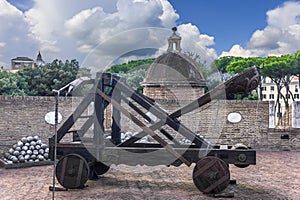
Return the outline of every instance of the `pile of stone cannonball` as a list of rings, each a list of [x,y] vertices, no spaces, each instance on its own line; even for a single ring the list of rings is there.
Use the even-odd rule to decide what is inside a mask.
[[[4,153],[4,160],[10,163],[12,162],[15,163],[36,162],[47,160],[48,160],[49,153],[49,149],[47,144],[43,143],[39,137],[40,136],[29,136],[27,137],[23,137],[15,144],[7,151],[9,152]]]

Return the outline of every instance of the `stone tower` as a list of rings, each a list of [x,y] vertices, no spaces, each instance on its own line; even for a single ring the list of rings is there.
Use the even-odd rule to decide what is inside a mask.
[[[42,54],[41,56],[40,50],[37,56],[35,64],[38,66],[42,66],[45,65],[45,62],[42,58]]]

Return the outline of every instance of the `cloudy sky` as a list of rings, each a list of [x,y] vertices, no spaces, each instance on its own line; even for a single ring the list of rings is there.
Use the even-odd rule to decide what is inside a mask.
[[[225,1],[215,0],[192,0],[186,1],[176,0],[61,0],[0,0],[0,65],[10,69],[10,60],[18,56],[26,56],[34,59],[40,50],[45,61],[50,62],[55,59],[77,59],[82,66],[100,69],[107,67],[121,56],[120,62],[133,59],[157,56],[165,51],[167,46],[167,39],[171,34],[171,28],[176,25],[182,38],[182,46],[184,51],[191,51],[201,55],[204,60],[209,61],[222,56],[230,55],[247,57],[252,56],[258,56],[279,55],[293,53],[300,49],[300,1],[264,0],[229,0]]]

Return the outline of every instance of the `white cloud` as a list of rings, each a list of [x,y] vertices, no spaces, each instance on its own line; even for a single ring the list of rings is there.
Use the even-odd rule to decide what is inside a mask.
[[[190,23],[186,24],[183,24],[179,26],[178,27],[178,31],[180,34],[182,38],[182,45],[183,51],[187,51],[194,52],[200,55],[203,61],[210,63],[211,62],[215,59],[217,58],[217,54],[215,50],[215,49],[209,47],[213,45],[214,45],[214,37],[206,35],[207,34],[201,34],[198,28]]]
[[[171,34],[170,28],[174,25],[179,16],[168,1],[163,0],[143,1],[120,0],[117,4],[117,10],[112,13],[107,13],[100,7],[84,10],[65,22],[65,26],[67,30],[68,35],[76,40],[79,46],[78,50],[82,52],[89,53],[89,57],[84,61],[89,64],[91,59],[97,60],[106,66],[111,62],[105,62],[109,57],[112,62],[116,58],[130,51],[143,48],[154,48],[159,49],[159,54],[166,50],[167,39]],[[194,51],[202,50],[208,46],[214,44],[213,37],[201,34],[196,26],[189,24],[184,25],[180,25],[178,29],[183,38],[183,47],[188,47]],[[216,57],[214,49],[207,49],[210,54]],[[98,41],[100,45],[95,47]],[[156,54],[152,56],[158,56]]]
[[[0,21],[10,22],[1,24],[0,29],[0,60],[5,61],[8,65],[11,58],[17,56],[24,56],[35,57],[37,52],[40,50],[45,60],[50,62],[54,59],[70,59],[77,58],[84,66],[96,66],[100,68],[107,66],[116,59],[129,52],[138,49],[150,48],[159,50],[157,52],[161,53],[166,50],[167,42],[167,38],[172,34],[171,27],[175,26],[179,16],[174,9],[168,0],[91,0],[53,0],[49,1],[41,0],[33,0],[34,6],[24,13],[20,11],[6,1],[2,0],[0,3]],[[179,34],[183,37],[182,44],[184,50],[203,53],[206,61],[210,57],[216,57],[215,50],[209,47],[214,44],[214,38],[205,34],[201,34],[197,27],[191,24],[182,24],[178,26]],[[145,55],[128,55],[132,58],[137,58]],[[8,54],[7,51],[15,53]]]
[[[172,8],[168,1],[162,0],[162,4],[160,0],[144,1],[118,0],[115,12],[111,13],[104,12],[103,7],[96,7],[84,10],[73,16],[73,17],[65,21],[65,26],[68,35],[78,42],[77,43],[86,47],[92,44],[95,46],[96,44],[124,31],[144,27],[165,27],[165,24],[174,25],[177,18],[172,14],[168,15],[164,11],[171,13],[170,8]],[[165,6],[169,9],[164,9]]]
[[[6,1],[0,1],[0,23],[1,21],[0,30],[0,39],[1,37],[0,46],[0,63],[7,69],[10,64],[10,59],[17,56],[33,56],[29,52],[36,46],[33,42],[28,36],[28,25],[24,19],[23,13],[10,4]]]
[[[5,47],[6,45],[6,43],[2,42],[0,42],[0,47]]]
[[[246,47],[242,47],[239,45],[233,45],[229,52],[222,52],[221,56],[225,56],[229,55],[246,57],[253,56],[261,56],[278,55],[294,53],[300,49],[300,24],[299,20],[300,12],[300,2],[285,2],[282,6],[267,12],[267,19],[268,25],[262,30],[256,30],[251,37]]]
[[[63,0],[65,1],[57,0],[46,1],[42,0],[34,0],[34,6],[29,10],[25,13],[26,20],[30,25],[30,31],[32,39],[34,39],[38,45],[45,59],[50,61],[55,58],[64,59],[74,59],[72,58],[82,59],[84,56],[77,52],[76,42],[70,38],[65,34],[67,31],[64,26],[65,21],[69,19],[81,11],[85,9],[93,8],[97,6],[102,6],[109,12],[114,10],[115,6],[116,0],[112,0],[108,1],[104,0]]]
[[[257,53],[250,50],[245,49],[239,45],[235,44],[237,45],[235,45],[231,48],[230,52],[222,52],[221,56],[230,56],[247,57],[251,57],[258,56],[258,54],[255,54]]]
[[[175,21],[179,19],[179,15],[175,12],[173,6],[167,1],[161,1],[163,11],[162,15],[159,16],[159,18],[161,21],[163,26],[166,27],[171,27],[175,26]]]
[[[255,31],[250,40],[248,46],[250,49],[263,48],[270,50],[272,49],[276,49],[280,46],[276,43],[278,42],[278,38],[282,35],[282,30],[278,28],[268,26],[263,30],[259,30]]]
[[[267,12],[267,21],[269,26],[278,28],[285,29],[292,25],[299,23],[299,21],[297,21],[300,15],[300,2],[287,2],[281,7],[274,9]]]
[[[117,49],[117,52],[123,49],[127,49],[135,42],[143,43],[147,46],[154,41],[148,40],[147,35],[138,35],[138,32],[125,39],[116,46],[112,42],[109,46],[106,41],[114,42],[110,38],[125,31],[143,27],[159,27],[174,26],[179,16],[174,10],[171,4],[166,0],[153,0],[149,1],[145,0],[134,1],[130,0],[117,0],[111,1],[97,0],[99,1],[91,0],[84,1],[78,0],[67,0],[63,1],[57,0],[46,1],[40,0],[35,0],[34,7],[25,13],[26,19],[30,26],[30,32],[33,39],[38,43],[43,54],[50,58],[59,55],[63,58],[72,57],[83,60],[87,53],[93,52],[100,42],[108,45],[101,53],[107,56]]]
[[[22,12],[16,8],[6,1],[0,1],[0,8],[1,6],[0,15],[1,17],[6,16],[4,17],[9,17],[18,15],[22,15]]]

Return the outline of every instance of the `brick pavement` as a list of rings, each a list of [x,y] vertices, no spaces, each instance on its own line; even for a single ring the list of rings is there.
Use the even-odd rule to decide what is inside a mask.
[[[202,199],[217,199],[201,194],[194,185],[192,179],[192,173],[193,167],[179,166],[181,167],[148,167],[142,166],[130,167],[121,165],[119,166],[114,166],[97,181],[88,181],[88,187],[82,190],[72,190],[60,192],[55,192],[55,199],[69,199],[73,200],[98,199],[128,200],[141,199],[154,200],[189,199],[193,200]],[[235,193],[235,199],[297,199],[300,195],[300,177],[299,168],[300,152],[257,152],[257,165],[242,169],[232,166],[231,169],[231,177],[237,180],[238,185],[230,185],[225,191]],[[47,200],[52,198],[52,192],[48,190],[52,182],[53,165],[18,169],[0,169],[0,199],[3,200],[35,199],[40,200],[44,199]]]

